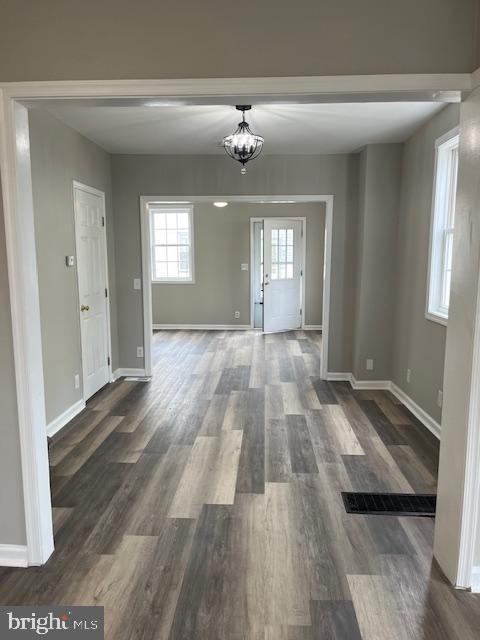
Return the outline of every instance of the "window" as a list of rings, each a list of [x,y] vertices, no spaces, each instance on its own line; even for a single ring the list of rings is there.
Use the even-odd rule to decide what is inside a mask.
[[[436,157],[435,180],[431,226],[429,280],[426,317],[446,325],[448,316],[450,297],[455,209],[455,205],[458,165],[458,155],[459,137],[455,130],[438,139],[436,145]]]
[[[276,280],[293,279],[293,264],[294,266],[293,253],[294,249],[293,242],[293,229],[272,229],[272,245],[271,249],[272,253],[271,260],[271,279]]]
[[[190,283],[194,282],[193,273],[193,207],[189,205],[151,205],[150,210],[152,254],[152,282],[174,282],[179,283],[183,282]]]

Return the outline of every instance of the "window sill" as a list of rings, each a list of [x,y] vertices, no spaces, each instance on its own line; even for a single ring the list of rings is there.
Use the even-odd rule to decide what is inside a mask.
[[[425,318],[428,320],[435,322],[444,326],[447,326],[448,322],[448,316],[439,313],[435,313],[430,311],[425,313]]]

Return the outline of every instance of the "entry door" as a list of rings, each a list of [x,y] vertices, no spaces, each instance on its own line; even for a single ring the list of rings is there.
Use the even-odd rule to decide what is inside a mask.
[[[75,184],[74,191],[76,244],[82,355],[84,400],[86,400],[109,382],[109,362],[107,298],[106,247],[104,200],[101,195]]]
[[[268,332],[289,330],[301,327],[303,250],[302,235],[302,221],[289,219],[277,219],[265,218],[264,224],[264,331]]]

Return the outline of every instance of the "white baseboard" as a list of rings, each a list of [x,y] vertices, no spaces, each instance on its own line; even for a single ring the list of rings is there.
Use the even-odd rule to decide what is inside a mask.
[[[402,402],[433,435],[440,439],[441,431],[441,425],[412,399],[402,390],[395,383],[391,382],[390,390],[393,395]]]
[[[328,372],[327,375],[327,380],[332,381],[346,381],[351,382],[352,378],[352,374],[347,372]]]
[[[83,399],[77,402],[69,408],[59,416],[47,425],[47,434],[50,438],[59,431],[75,417],[84,409],[86,405]]]
[[[135,368],[119,368],[114,371],[113,375],[113,379],[116,380],[121,377],[145,377],[145,369]]]
[[[322,331],[323,329],[323,325],[305,325],[303,328],[303,330],[308,331]]]
[[[28,560],[27,545],[0,544],[0,566],[17,567],[28,567]]]
[[[243,331],[252,329],[250,325],[232,325],[210,324],[153,324],[152,326],[153,330],[224,330],[243,330]]]
[[[389,380],[357,380],[351,372],[328,372],[327,377],[328,381],[348,381],[354,389],[363,390],[389,390],[429,431],[439,439],[441,435],[441,425],[402,390],[396,384]]]
[[[472,570],[471,585],[471,589],[472,593],[480,593],[480,566],[474,566]]]

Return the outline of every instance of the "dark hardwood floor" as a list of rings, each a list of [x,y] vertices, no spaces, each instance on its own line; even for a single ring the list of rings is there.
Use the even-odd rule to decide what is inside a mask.
[[[325,383],[318,378],[321,334],[300,332],[264,336],[255,332],[157,332],[155,335],[155,376],[150,384],[119,380],[93,397],[85,411],[56,436],[50,449],[56,549],[45,567],[0,570],[0,604],[104,604],[107,638],[114,640],[358,640],[472,640],[480,638],[480,597],[451,589],[432,558],[433,519],[346,515],[340,494],[342,490],[434,492],[439,447],[435,439],[389,393],[353,391],[347,383]]]

